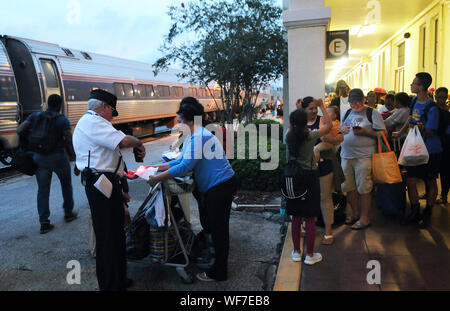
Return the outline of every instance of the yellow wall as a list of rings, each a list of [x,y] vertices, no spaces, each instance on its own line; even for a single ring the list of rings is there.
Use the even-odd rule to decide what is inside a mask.
[[[441,0],[435,2],[415,18],[395,35],[386,42],[371,53],[370,57],[361,62],[350,71],[342,77],[353,88],[361,88],[366,92],[380,86],[388,91],[390,90],[401,91],[401,84],[396,82],[396,70],[398,70],[398,75],[402,75],[401,71],[403,71],[404,80],[403,85],[403,91],[410,93],[410,85],[417,72],[425,71],[431,74],[433,78],[433,83],[431,87],[436,88],[443,86],[450,87],[450,0]],[[434,48],[434,22],[437,17],[438,21],[438,32],[437,65],[435,65]],[[398,54],[399,50],[398,46],[404,42],[405,44],[405,64],[403,68],[398,66]],[[423,67],[421,33],[424,25],[426,27],[425,44],[425,63]],[[404,38],[404,33],[410,33],[411,35],[408,39]]]

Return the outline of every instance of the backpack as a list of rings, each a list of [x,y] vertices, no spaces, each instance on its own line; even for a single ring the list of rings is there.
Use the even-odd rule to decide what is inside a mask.
[[[366,112],[367,118],[372,125],[373,123],[372,115],[373,111],[373,108],[369,107],[367,107]],[[342,121],[343,124],[345,121],[352,111],[351,107],[350,109],[347,110]]]
[[[32,151],[38,153],[47,154],[53,152],[56,148],[58,144],[58,138],[56,131],[56,119],[61,115],[59,114],[54,115],[46,111],[37,115],[34,119],[31,126],[30,133],[28,137],[28,148]]]
[[[422,118],[423,116],[424,124],[426,124],[428,120],[428,114],[429,110],[433,107],[437,107],[439,112],[439,123],[437,131],[437,135],[440,137],[444,137],[448,126],[448,119],[446,115],[446,112],[438,107],[437,103],[433,101],[424,108]],[[415,104],[417,101],[417,97],[415,97],[412,101],[410,111],[410,116],[413,113]]]
[[[37,166],[33,159],[33,153],[29,151],[22,150],[18,150],[15,155],[11,164],[12,167],[16,170],[24,174],[31,176],[35,175],[37,168]]]
[[[301,167],[299,163],[294,159],[290,159],[286,166],[285,166],[281,184],[281,192],[284,197],[291,200],[298,199],[301,201],[305,201],[309,196],[307,184],[308,184],[308,178],[306,178],[306,173]]]

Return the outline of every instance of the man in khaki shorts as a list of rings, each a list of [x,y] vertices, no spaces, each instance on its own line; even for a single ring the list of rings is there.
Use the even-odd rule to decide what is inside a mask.
[[[375,132],[385,130],[385,126],[382,118],[379,112],[364,105],[364,95],[361,89],[352,89],[349,95],[349,101],[351,108],[350,112],[346,114],[342,121],[341,131],[344,135],[344,140],[341,145],[341,150],[342,166],[346,179],[342,186],[343,192],[347,192],[347,196],[353,212],[352,229],[357,230],[361,230],[370,226],[369,212],[371,204],[371,193],[373,188],[372,173],[372,155],[375,151],[377,137]],[[361,206],[358,202],[361,201]]]

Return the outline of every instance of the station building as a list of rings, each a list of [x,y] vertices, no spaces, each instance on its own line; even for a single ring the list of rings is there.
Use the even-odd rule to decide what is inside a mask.
[[[443,86],[450,87],[450,39],[450,0],[283,0],[283,22],[287,32],[289,48],[289,71],[285,80],[285,101],[289,103],[290,112],[295,108],[295,100],[306,96],[323,97],[325,85],[334,86],[339,79],[345,80],[351,88],[361,88],[365,93],[378,87],[399,92],[411,93],[410,85],[417,72],[425,71],[432,75],[433,83],[431,87],[436,88]],[[327,31],[348,31],[348,41],[334,46],[338,51],[347,48],[346,53],[335,58],[327,58],[327,54],[333,48],[326,39]]]

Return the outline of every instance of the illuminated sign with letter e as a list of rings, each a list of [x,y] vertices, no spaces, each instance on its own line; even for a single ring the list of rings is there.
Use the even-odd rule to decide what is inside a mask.
[[[327,47],[326,49],[327,53],[326,58],[329,59],[338,58],[344,56],[348,56],[349,44],[349,30],[341,30],[339,31],[327,31],[326,36],[326,41]]]

